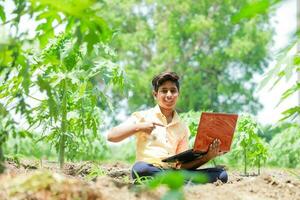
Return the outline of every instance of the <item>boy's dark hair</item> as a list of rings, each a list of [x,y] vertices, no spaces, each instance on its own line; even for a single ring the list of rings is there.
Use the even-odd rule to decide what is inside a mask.
[[[156,93],[157,92],[159,87],[165,82],[167,81],[171,81],[171,82],[175,83],[176,86],[179,92],[180,87],[179,83],[179,79],[180,79],[178,75],[174,72],[164,72],[156,76],[152,79],[152,83],[153,89]]]

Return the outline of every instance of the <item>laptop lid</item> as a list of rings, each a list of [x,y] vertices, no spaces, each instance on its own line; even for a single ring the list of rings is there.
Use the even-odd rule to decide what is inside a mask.
[[[237,114],[217,113],[202,112],[200,119],[193,149],[194,152],[204,152],[208,151],[209,147],[209,146],[213,141],[214,139],[218,139],[221,141],[220,150],[222,152],[228,152],[230,149],[233,137],[234,132],[236,127],[238,116]]]

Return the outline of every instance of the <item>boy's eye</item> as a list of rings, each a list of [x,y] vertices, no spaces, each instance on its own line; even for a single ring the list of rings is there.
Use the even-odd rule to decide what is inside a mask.
[[[161,93],[166,94],[168,93],[169,90],[172,94],[177,93],[177,90],[176,89],[166,90],[168,89],[164,89],[160,91]]]

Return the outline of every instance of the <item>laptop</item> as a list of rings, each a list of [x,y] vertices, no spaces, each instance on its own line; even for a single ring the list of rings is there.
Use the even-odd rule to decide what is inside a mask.
[[[206,112],[202,112],[200,119],[200,121],[198,126],[197,135],[195,136],[195,140],[193,148],[183,152],[164,159],[163,158],[162,162],[179,162],[184,163],[189,162],[206,154],[209,148],[209,146],[213,141],[214,139],[218,139],[221,141],[220,148],[220,152],[225,153],[231,150],[230,149],[233,137],[237,122],[238,116],[237,114],[217,113]]]

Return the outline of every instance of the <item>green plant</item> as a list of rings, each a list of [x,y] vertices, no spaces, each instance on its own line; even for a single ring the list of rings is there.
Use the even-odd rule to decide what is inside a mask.
[[[101,111],[97,105],[99,101],[103,105],[109,105],[104,91],[95,88],[92,82],[96,76],[99,76],[104,83],[103,84],[115,83],[121,81],[122,77],[116,65],[103,56],[104,52],[105,45],[95,45],[91,55],[87,54],[87,49],[76,44],[76,41],[68,35],[59,37],[53,44],[46,48],[42,55],[42,59],[37,64],[37,69],[45,72],[39,75],[37,83],[42,91],[47,93],[48,99],[44,100],[36,110],[43,111],[44,105],[47,101],[49,108],[49,116],[38,115],[38,123],[48,120],[56,122],[60,117],[60,126],[54,126],[51,132],[47,137],[50,141],[54,143],[59,152],[59,157],[61,168],[64,161],[64,153],[66,146],[70,152],[75,152],[79,143],[89,143],[98,138],[98,129],[100,121]]]
[[[258,135],[258,125],[252,117],[248,115],[245,115],[240,117],[238,121],[237,132],[234,143],[233,153],[237,158],[238,154],[243,156],[244,166],[244,174],[248,176],[248,172],[247,170],[248,166],[253,165],[257,166],[258,172],[259,175],[260,173],[261,163],[266,161],[268,155],[267,146],[265,142]]]
[[[154,177],[150,176],[139,176],[139,174],[135,171],[133,169],[133,172],[136,178],[134,179],[134,183],[138,185],[146,184],[150,182],[149,181],[154,179]]]
[[[13,135],[16,135],[17,133],[16,123],[11,117],[9,113],[1,103],[0,104],[0,173],[2,173],[4,171],[5,167],[4,163],[5,161],[4,153],[3,151],[3,147],[9,135],[9,133],[13,133]]]
[[[300,126],[296,124],[284,130],[280,133],[275,136],[270,142],[270,147],[272,150],[272,154],[270,155],[269,164],[276,166],[287,167],[291,168],[300,167],[300,153],[299,149],[300,143],[299,137],[300,139]]]
[[[93,164],[91,169],[89,173],[85,178],[85,180],[90,181],[98,177],[98,176],[102,176],[106,175],[106,172],[100,168],[99,167],[98,165],[94,164]]]
[[[300,71],[300,57],[299,53],[295,54],[293,52],[297,45],[300,39],[299,32],[297,32],[292,40],[289,45],[282,50],[279,55],[277,59],[277,63],[269,72],[265,74],[265,77],[260,84],[260,88],[266,87],[267,83],[273,82],[271,89],[273,89],[280,82],[284,79],[289,81],[293,74],[298,74]],[[280,99],[278,105],[280,104],[293,95],[300,92],[300,82],[298,78],[291,87],[283,91]],[[298,105],[289,108],[282,112],[283,116],[280,120],[281,121],[293,120],[300,117],[300,106]]]
[[[66,153],[67,158],[74,157],[71,153],[76,154],[78,144],[88,144],[99,139],[99,127],[103,109],[112,107],[106,95],[110,93],[110,85],[117,85],[122,88],[123,84],[123,69],[115,65],[114,51],[107,45],[112,36],[112,32],[105,21],[99,15],[103,2],[85,0],[81,1],[72,0],[52,1],[36,0],[28,1],[10,0],[12,7],[12,13],[8,13],[10,9],[4,9],[0,3],[0,21],[8,27],[9,34],[0,38],[0,98],[9,112],[15,112],[21,115],[22,119],[26,119],[26,126],[29,130],[36,129],[41,133],[38,139],[51,143],[58,150],[60,166],[62,167]],[[20,30],[20,22],[25,16],[38,25],[33,31],[33,36],[29,36],[28,32]],[[56,34],[58,28],[66,34]],[[6,16],[14,16],[8,20]]]
[[[111,60],[112,53],[106,45],[102,44],[94,45],[94,49],[89,54],[85,45],[78,45],[76,38],[71,37],[71,34],[62,34],[54,40],[43,50],[41,54],[33,55],[31,66],[32,67],[28,69],[31,77],[31,82],[27,91],[20,86],[23,77],[17,74],[5,82],[2,92],[2,96],[12,99],[21,91],[25,99],[30,98],[36,101],[36,106],[32,108],[29,105],[24,112],[31,114],[28,120],[31,129],[43,127],[42,135],[39,140],[44,140],[54,145],[59,155],[60,166],[62,167],[65,159],[66,149],[70,157],[79,150],[78,146],[85,144],[87,146],[95,140],[99,140],[100,135],[98,130],[101,119],[101,107],[110,105],[107,97],[105,88],[110,84],[117,84],[122,85],[122,72]],[[41,93],[39,98],[35,94],[29,93],[34,88],[39,88]],[[104,89],[94,87],[93,81],[102,81],[101,85]]]
[[[204,183],[207,181],[207,177],[203,175],[196,172],[185,171],[179,170],[181,171],[173,171],[170,170],[160,173],[151,180],[147,181],[146,186],[146,188],[150,189],[154,189],[162,185],[166,185],[169,189],[167,193],[166,192],[162,198],[162,200],[174,199],[175,200],[182,200],[184,199],[183,186],[189,181],[190,181],[194,183]]]

